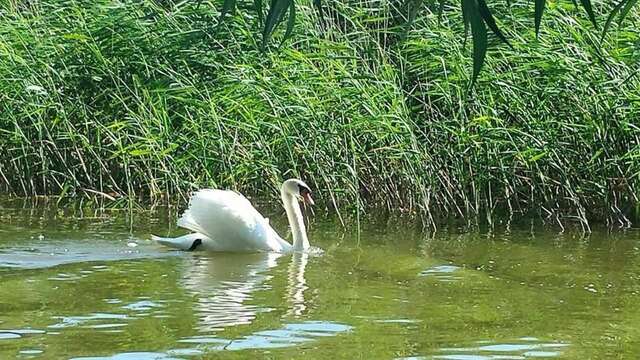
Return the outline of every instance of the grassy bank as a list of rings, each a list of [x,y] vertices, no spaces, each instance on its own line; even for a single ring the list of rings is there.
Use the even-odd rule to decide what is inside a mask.
[[[471,62],[457,8],[446,9],[440,25],[433,11],[426,9],[408,33],[389,2],[333,3],[324,27],[319,25],[309,2],[300,3],[294,39],[279,50],[261,53],[255,13],[245,9],[221,26],[218,21],[219,4],[204,2],[85,2],[50,0],[33,3],[3,3],[0,12],[0,189],[16,195],[57,194],[115,199],[134,199],[138,202],[184,201],[191,189],[207,186],[234,188],[256,196],[275,198],[278,184],[285,177],[300,176],[316,188],[322,205],[344,211],[374,208],[399,209],[424,214],[427,220],[453,215],[471,217],[496,209],[539,213],[552,219],[620,221],[635,208],[640,169],[640,80],[637,75],[639,32],[626,27],[613,32],[598,51],[598,36],[572,4],[549,4],[539,41],[535,40],[531,19],[512,15],[532,12],[528,3],[520,1],[508,9],[496,9],[515,48],[495,46],[473,92],[467,93]]]

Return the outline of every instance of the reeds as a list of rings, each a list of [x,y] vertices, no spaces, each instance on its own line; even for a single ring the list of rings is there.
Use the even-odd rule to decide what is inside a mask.
[[[282,178],[297,176],[311,183],[327,207],[346,211],[377,208],[420,214],[432,225],[443,217],[488,218],[495,209],[538,213],[558,222],[576,218],[587,228],[590,218],[626,224],[636,204],[640,163],[640,81],[637,76],[639,32],[622,27],[599,46],[599,34],[575,24],[588,21],[578,10],[555,3],[546,10],[539,41],[535,39],[531,16],[519,16],[530,10],[524,1],[493,10],[510,24],[502,27],[514,48],[498,45],[492,51],[472,93],[468,92],[471,59],[464,45],[459,10],[445,8],[440,22],[435,10],[428,8],[406,29],[401,3],[382,1],[325,3],[325,19],[320,26],[310,3],[299,3],[295,36],[278,50],[260,51],[260,29],[250,12],[241,11],[219,24],[221,4],[205,2],[86,2],[48,0],[37,2],[8,2],[0,8],[0,189],[16,195],[52,194],[96,198],[114,204],[185,201],[191,189],[207,186],[233,188],[255,196],[273,198]],[[639,20],[631,13],[627,22]]]

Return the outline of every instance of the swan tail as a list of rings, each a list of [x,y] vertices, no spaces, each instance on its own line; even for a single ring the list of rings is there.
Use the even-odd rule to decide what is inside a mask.
[[[187,251],[191,251],[195,250],[208,238],[200,233],[195,233],[173,238],[163,237],[152,235],[151,239],[162,245],[172,248]]]

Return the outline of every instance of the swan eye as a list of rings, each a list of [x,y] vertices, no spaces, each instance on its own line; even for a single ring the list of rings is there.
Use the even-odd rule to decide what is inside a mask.
[[[305,196],[307,194],[311,195],[311,190],[309,188],[302,185],[298,185],[299,189],[299,193],[301,196]]]

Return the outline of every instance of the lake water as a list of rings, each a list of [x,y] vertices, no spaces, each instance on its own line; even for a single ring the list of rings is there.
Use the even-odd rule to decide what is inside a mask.
[[[169,251],[147,240],[150,234],[181,233],[172,227],[176,214],[150,211],[129,218],[123,215],[18,205],[14,202],[0,207],[0,359],[215,359],[219,358],[414,359],[471,360],[549,358],[576,359],[636,359],[640,351],[640,232],[635,229],[610,233],[597,232],[587,237],[538,226],[503,227],[490,232],[448,230],[429,235],[398,220],[361,223],[361,234],[316,214],[310,226],[311,243],[325,250],[322,255],[218,254]],[[287,224],[275,220],[275,225],[281,233]],[[278,219],[282,215],[275,212],[268,215]]]

